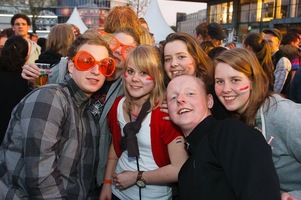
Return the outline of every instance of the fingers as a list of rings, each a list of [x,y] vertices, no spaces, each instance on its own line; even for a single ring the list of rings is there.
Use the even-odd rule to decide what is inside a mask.
[[[123,189],[123,186],[118,182],[116,182],[115,185],[115,187],[121,190]]]
[[[24,79],[31,81],[33,81],[37,78],[39,77],[40,73],[40,69],[34,64],[25,64],[23,67],[23,69],[21,75]]]
[[[163,120],[165,120],[170,121],[170,117],[168,116],[164,117],[163,116]]]
[[[114,184],[115,186],[115,187],[121,190],[124,188],[122,184],[119,182],[120,180],[118,182],[117,174],[116,173],[112,175],[113,186]]]
[[[160,111],[168,114],[168,109],[162,108],[161,106]]]

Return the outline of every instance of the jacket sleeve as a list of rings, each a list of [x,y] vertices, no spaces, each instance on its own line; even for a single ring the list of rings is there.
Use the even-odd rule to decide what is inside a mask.
[[[278,102],[272,105],[270,103],[270,108],[266,115],[266,124],[267,134],[268,134],[274,137],[271,143],[276,169],[277,170],[282,190],[287,191],[297,199],[301,199],[301,153],[300,149],[301,145],[301,125],[300,121],[301,117],[301,105],[285,99],[280,97],[278,95],[274,95]]]
[[[51,69],[52,72],[49,74],[48,79],[48,83],[50,84],[54,84],[59,83],[63,81],[65,76],[67,73],[68,58],[62,57],[59,63],[57,64],[53,67]]]
[[[290,72],[292,67],[290,62],[287,57],[282,57],[278,62],[275,68],[274,75],[275,79],[274,84],[274,91],[280,93],[282,90],[288,76],[289,72]]]
[[[34,199],[65,199],[66,194],[60,172],[58,169],[58,164],[59,152],[58,148],[61,137],[61,128],[65,121],[65,114],[69,112],[63,107],[68,103],[62,98],[57,98],[63,95],[61,92],[55,89],[50,89],[46,88],[44,89],[38,89],[29,96],[24,103],[25,105],[20,115],[20,124],[22,132],[25,138],[23,153],[24,153],[24,158],[26,179],[26,183],[28,187],[29,196]]]

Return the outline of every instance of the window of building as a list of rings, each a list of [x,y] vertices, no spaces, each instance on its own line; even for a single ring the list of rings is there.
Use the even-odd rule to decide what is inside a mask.
[[[262,21],[269,21],[273,19],[274,17],[274,8],[275,4],[274,0],[264,0],[262,8]]]
[[[240,22],[245,23],[243,22],[248,22],[249,18],[250,10],[250,4],[244,4],[246,5],[241,5],[240,20]]]
[[[228,23],[232,23],[233,9],[233,2],[231,2],[229,3],[228,12]]]
[[[218,4],[214,5],[211,5],[209,9],[209,22],[215,22],[221,24],[232,23],[233,7],[233,2],[227,2],[225,3]]]

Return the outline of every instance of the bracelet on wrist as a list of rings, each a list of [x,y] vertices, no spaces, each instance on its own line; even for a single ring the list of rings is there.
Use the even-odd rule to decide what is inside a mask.
[[[103,184],[112,184],[112,180],[106,179],[103,181]]]

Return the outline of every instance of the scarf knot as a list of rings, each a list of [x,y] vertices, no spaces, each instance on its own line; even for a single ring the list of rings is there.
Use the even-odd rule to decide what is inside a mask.
[[[139,156],[139,150],[138,143],[136,135],[139,131],[140,130],[143,119],[145,118],[148,113],[147,111],[150,109],[150,102],[148,99],[143,105],[141,110],[136,120],[137,121],[127,123],[123,128],[124,136],[121,138],[120,143],[121,150],[123,151],[127,149],[128,151],[128,156],[131,157]]]

